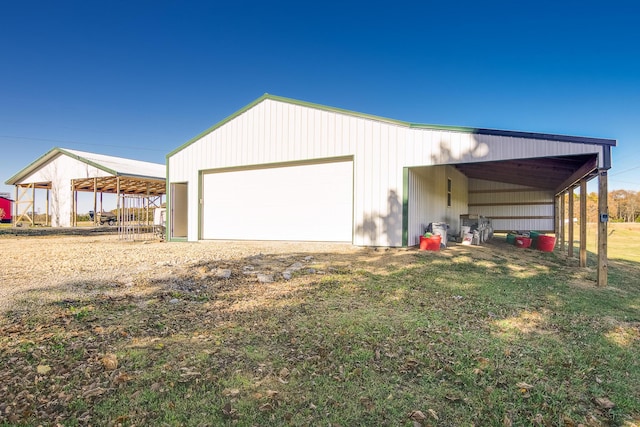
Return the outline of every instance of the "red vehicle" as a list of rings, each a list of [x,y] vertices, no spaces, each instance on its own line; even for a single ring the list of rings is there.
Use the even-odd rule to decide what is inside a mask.
[[[3,196],[0,196],[0,210],[2,210],[3,214],[0,218],[0,222],[6,223],[10,223],[12,220],[12,205],[13,201]]]

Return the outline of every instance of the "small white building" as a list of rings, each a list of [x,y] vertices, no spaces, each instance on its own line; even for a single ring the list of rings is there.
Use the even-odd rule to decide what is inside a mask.
[[[53,148],[10,178],[5,183],[16,187],[14,223],[26,222],[34,225],[34,215],[36,203],[36,190],[45,191],[45,224],[56,227],[76,225],[77,211],[77,192],[86,192],[93,193],[93,212],[102,212],[101,200],[104,193],[118,195],[118,204],[122,195],[137,195],[144,198],[163,197],[166,191],[165,177],[166,171],[165,165],[62,148]]]
[[[617,144],[615,140],[497,130],[425,125],[394,120],[265,94],[244,108],[202,133],[167,155],[168,185],[168,239],[193,241],[209,239],[260,240],[339,241],[362,246],[413,247],[429,222],[445,222],[458,231],[460,214],[474,213],[492,218],[495,231],[526,230],[554,231],[556,227],[556,197],[581,180],[589,179],[610,168],[611,148]]]

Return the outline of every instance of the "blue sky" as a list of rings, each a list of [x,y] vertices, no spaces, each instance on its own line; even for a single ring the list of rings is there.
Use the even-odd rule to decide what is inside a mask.
[[[147,1],[24,1],[0,2],[0,191],[15,192],[4,181],[55,146],[163,163],[167,153],[265,93],[412,122],[541,132],[617,139],[608,188],[640,191],[640,29],[636,23],[640,7],[631,1],[533,2],[496,1],[346,2],[235,1],[231,2]]]

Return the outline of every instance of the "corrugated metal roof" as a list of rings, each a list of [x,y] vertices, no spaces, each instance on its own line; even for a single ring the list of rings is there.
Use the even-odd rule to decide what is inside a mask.
[[[6,181],[5,184],[14,185],[38,169],[51,160],[60,155],[66,155],[84,163],[88,164],[115,176],[162,180],[166,180],[166,170],[165,165],[142,161],[75,150],[55,147],[17,173]]]
[[[78,160],[85,159],[97,166],[100,165],[115,172],[114,175],[123,176],[139,177],[165,179],[166,173],[165,165],[130,159],[93,153],[85,152],[77,150],[67,149],[60,149],[78,156]]]

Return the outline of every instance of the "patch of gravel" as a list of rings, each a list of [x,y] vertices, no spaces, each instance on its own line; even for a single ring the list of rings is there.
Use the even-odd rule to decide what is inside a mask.
[[[10,310],[19,302],[21,307],[36,309],[39,305],[66,298],[71,294],[77,298],[94,294],[133,288],[138,281],[173,280],[181,286],[190,286],[181,282],[185,271],[210,277],[214,280],[251,280],[260,282],[283,281],[295,274],[309,274],[317,264],[339,266],[352,261],[354,256],[366,255],[368,250],[345,244],[324,243],[207,241],[201,242],[135,242],[120,240],[117,235],[51,236],[0,235],[0,314]]]

